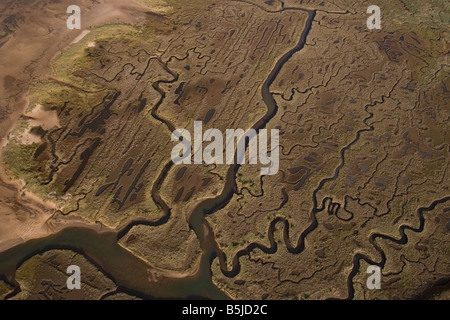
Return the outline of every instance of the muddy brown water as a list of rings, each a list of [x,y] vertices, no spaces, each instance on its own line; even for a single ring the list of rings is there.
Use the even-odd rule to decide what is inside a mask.
[[[46,238],[31,240],[10,249],[0,254],[0,274],[5,279],[14,284],[14,274],[16,269],[28,259],[37,254],[54,249],[68,249],[83,254],[105,274],[111,278],[122,291],[131,293],[142,298],[194,298],[229,299],[227,295],[219,290],[212,282],[211,269],[211,264],[218,252],[213,233],[206,222],[205,217],[223,207],[229,202],[236,189],[236,174],[240,165],[232,165],[228,171],[223,191],[218,197],[201,202],[189,216],[189,224],[196,234],[200,242],[202,253],[198,268],[193,274],[185,276],[161,274],[154,282],[151,275],[152,269],[147,263],[119,245],[117,239],[123,236],[123,232],[116,232],[100,233],[90,229],[79,227],[68,228]],[[267,106],[267,113],[252,128],[259,129],[264,128],[269,121],[274,117],[278,109],[269,88],[286,62],[291,58],[294,53],[300,51],[304,46],[315,15],[315,11],[308,11],[308,18],[300,39],[297,45],[280,58],[262,86],[261,94]],[[167,222],[166,218],[159,222]],[[140,222],[132,222],[132,226]]]
[[[8,250],[0,254],[0,273],[10,279],[14,275],[15,269],[28,259],[37,254],[54,249],[68,249],[82,254],[115,282],[119,288],[143,298],[196,298],[227,299],[225,295],[214,286],[210,280],[210,263],[208,255],[203,255],[198,269],[193,275],[182,277],[175,276],[167,277],[161,274],[156,276],[157,281],[151,281],[156,277],[152,274],[152,270],[146,262],[140,259],[117,243],[117,233],[101,233],[84,228],[78,227],[65,229],[58,233],[45,238],[32,240]]]

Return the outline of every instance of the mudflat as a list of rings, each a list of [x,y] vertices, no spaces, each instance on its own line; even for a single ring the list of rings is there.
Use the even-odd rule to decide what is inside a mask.
[[[0,146],[4,147],[7,142],[9,133],[20,117],[33,116],[27,113],[29,88],[30,84],[37,81],[50,79],[52,73],[50,61],[64,49],[84,36],[90,29],[104,24],[113,23],[130,24],[142,22],[145,16],[145,11],[152,8],[135,2],[122,0],[102,1],[80,1],[79,6],[83,8],[83,21],[82,30],[69,30],[66,25],[67,16],[66,10],[71,1],[37,1],[1,1],[0,6],[0,19],[5,30],[5,34],[0,41],[0,105]],[[32,196],[31,192],[23,192],[23,184],[1,170],[0,177],[0,186],[4,192],[0,192],[0,200],[3,204],[0,208],[0,220],[5,221],[0,228],[0,248],[4,249],[26,240],[51,234],[57,230],[48,227],[46,223],[55,212],[55,205],[51,203],[45,203]],[[53,125],[57,120],[50,113],[47,119],[44,113],[39,120],[46,126]]]
[[[379,1],[378,7],[359,1],[198,0],[80,1],[81,29],[68,31],[66,25],[68,1],[26,1],[7,1],[0,4],[2,27],[0,37],[0,132],[1,136],[0,210],[0,299],[80,299],[221,298],[266,300],[351,299],[449,299],[450,187],[448,36],[449,8],[445,1]],[[66,287],[67,266],[78,266],[86,280],[77,291]],[[182,163],[172,160],[189,149],[183,142],[192,142],[194,149]],[[259,143],[236,136],[249,131]],[[245,156],[246,161],[224,161],[226,153],[229,160]],[[182,131],[187,141],[175,141]]]

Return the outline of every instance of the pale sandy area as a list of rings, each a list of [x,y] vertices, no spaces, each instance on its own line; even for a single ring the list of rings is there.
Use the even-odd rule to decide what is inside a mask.
[[[37,0],[34,5],[27,5],[20,9],[18,1],[14,7],[1,8],[3,16],[16,13],[23,15],[25,22],[19,22],[19,26],[0,49],[0,147],[4,146],[13,127],[21,116],[29,116],[30,127],[40,125],[44,130],[60,124],[55,113],[49,112],[37,106],[29,114],[25,113],[29,102],[28,98],[29,86],[32,82],[51,78],[50,60],[71,44],[81,40],[93,27],[110,23],[124,23],[136,25],[145,21],[147,16],[144,12],[151,10],[148,6],[128,0],[102,0],[94,1],[82,0],[77,2],[81,9],[82,30],[70,30],[66,28],[67,8],[73,1],[50,2],[45,4]],[[23,181],[13,180],[0,167],[0,252],[24,241],[45,236],[55,232],[66,226],[79,225],[100,229],[99,225],[90,225],[78,218],[55,216],[56,208],[55,204],[41,200],[28,191]],[[26,129],[22,143],[39,142],[39,137],[28,134]]]
[[[58,3],[49,3],[38,11],[33,11],[29,6],[21,12],[25,17],[25,22],[20,25],[13,35],[0,49],[0,109],[8,110],[9,116],[0,119],[0,145],[4,144],[5,139],[17,120],[27,107],[27,90],[30,82],[47,79],[50,73],[50,61],[62,50],[72,43],[79,41],[88,33],[90,28],[109,23],[124,23],[136,25],[145,21],[147,16],[144,12],[150,10],[146,6],[132,1],[122,0],[100,0],[95,2],[84,0],[77,2],[82,11],[82,30],[69,30],[66,26],[66,20],[69,15],[65,13],[67,6],[71,5],[73,1],[65,0]],[[13,77],[12,83],[6,84],[6,77]]]
[[[81,40],[91,31],[89,30],[83,30],[70,44],[78,43]]]
[[[77,216],[64,216],[58,213],[58,208],[56,204],[48,201],[44,201],[32,193],[26,190],[26,186],[24,182],[20,180],[11,180],[4,170],[0,170],[0,252],[8,249],[27,240],[48,236],[50,234],[55,233],[68,226],[81,226],[93,229],[97,231],[112,231],[103,225],[90,223]]]
[[[44,110],[42,105],[36,105],[31,112],[23,114],[27,127],[24,131],[20,132],[16,132],[13,134],[9,134],[8,141],[14,140],[17,143],[28,145],[35,143],[37,144],[41,142],[41,138],[38,136],[31,133],[31,129],[34,127],[40,127],[44,130],[49,130],[55,127],[59,128],[60,126],[58,117],[56,111],[48,111]],[[6,140],[5,143],[6,146]]]
[[[56,111],[48,111],[43,109],[43,106],[38,104],[28,113],[23,113],[26,117],[30,118],[29,125],[33,127],[36,126],[41,126],[45,130],[49,130],[55,127],[60,127],[59,120]]]

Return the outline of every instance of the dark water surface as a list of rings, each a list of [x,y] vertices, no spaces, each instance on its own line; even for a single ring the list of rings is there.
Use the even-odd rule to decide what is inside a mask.
[[[189,224],[198,237],[203,252],[201,256],[200,267],[193,275],[181,278],[173,277],[160,277],[157,282],[150,282],[150,268],[147,263],[119,245],[117,240],[124,235],[114,232],[100,233],[90,229],[79,227],[67,228],[54,235],[40,239],[32,240],[12,248],[0,254],[0,274],[5,276],[12,281],[16,269],[25,261],[35,255],[53,249],[68,249],[82,254],[115,282],[119,289],[143,298],[195,298],[228,299],[227,295],[222,292],[212,283],[210,266],[217,254],[213,232],[208,228],[205,217],[223,207],[229,202],[236,190],[236,174],[240,165],[232,165],[228,171],[224,188],[221,194],[217,198],[204,200],[194,209],[189,218]],[[308,17],[306,24],[298,44],[279,59],[263,85],[261,93],[267,108],[266,114],[252,128],[261,130],[275,115],[278,109],[275,101],[270,91],[270,87],[284,65],[292,56],[296,52],[300,51],[304,46],[315,15],[315,11],[307,11]]]

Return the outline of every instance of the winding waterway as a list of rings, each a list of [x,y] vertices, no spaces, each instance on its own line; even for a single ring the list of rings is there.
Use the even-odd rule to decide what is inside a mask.
[[[154,270],[149,264],[118,244],[118,240],[125,236],[134,226],[141,225],[157,226],[165,224],[169,220],[171,212],[169,207],[160,196],[158,191],[172,166],[172,162],[166,163],[152,190],[153,199],[163,212],[163,216],[155,221],[135,220],[115,232],[98,232],[89,228],[77,227],[70,227],[50,236],[40,239],[31,240],[0,253],[0,278],[13,285],[16,289],[5,298],[11,297],[20,292],[20,287],[14,278],[16,270],[27,260],[35,255],[54,249],[72,250],[81,254],[100,269],[103,273],[114,281],[119,290],[145,299],[160,298],[196,298],[225,299],[230,298],[213,284],[211,273],[211,265],[214,259],[218,258],[223,273],[229,277],[235,277],[240,271],[240,257],[257,248],[269,254],[277,251],[277,244],[274,238],[274,232],[278,223],[284,224],[283,239],[289,252],[298,253],[304,251],[304,240],[308,234],[317,228],[316,214],[332,204],[332,199],[327,198],[318,203],[317,194],[326,182],[335,180],[344,163],[344,152],[358,139],[361,132],[371,130],[370,128],[361,130],[353,142],[341,151],[341,165],[337,168],[333,177],[323,179],[312,195],[313,207],[311,213],[311,223],[300,236],[296,244],[290,242],[288,221],[280,217],[271,222],[268,229],[269,247],[255,242],[232,257],[232,267],[228,271],[225,254],[221,250],[215,239],[213,229],[205,218],[228,204],[237,190],[235,177],[241,165],[231,165],[227,172],[223,190],[217,197],[205,200],[198,204],[188,216],[189,225],[198,237],[202,251],[198,268],[190,275],[181,276],[175,273],[159,273],[155,282]],[[272,94],[270,88],[284,66],[295,53],[303,49],[317,12],[298,8],[284,8],[280,10],[300,10],[306,12],[308,16],[298,43],[278,60],[261,87],[261,94],[267,109],[266,114],[251,127],[256,130],[263,129],[276,114],[279,109]],[[434,209],[437,205],[450,201],[450,197],[435,200],[429,207],[422,207],[417,212],[420,223],[420,227],[414,228],[406,225],[399,227],[400,239],[381,234],[372,234],[369,240],[380,254],[382,260],[377,262],[362,254],[356,254],[353,259],[353,267],[347,279],[348,299],[352,299],[354,295],[353,279],[359,271],[361,259],[372,264],[384,265],[387,258],[376,242],[378,238],[386,239],[404,245],[408,240],[405,230],[423,232],[425,220],[423,214]],[[157,111],[166,94],[158,85],[163,82],[170,83],[178,81],[178,75],[167,68],[166,71],[172,75],[173,80],[153,83],[153,88],[160,93],[161,98],[152,111],[152,116],[166,125],[171,132],[175,130],[172,124],[159,116]],[[282,193],[287,202],[287,193]],[[372,113],[366,120],[370,119]]]
[[[10,297],[20,292],[20,288],[14,279],[15,271],[28,259],[37,254],[54,249],[66,249],[81,253],[91,262],[97,266],[102,272],[113,280],[121,291],[130,293],[143,298],[195,298],[228,299],[227,295],[220,291],[213,283],[211,277],[211,263],[218,256],[222,266],[225,260],[215,240],[213,230],[204,217],[227,205],[236,191],[236,174],[240,165],[231,165],[227,173],[224,188],[220,195],[215,198],[206,200],[197,205],[188,218],[189,224],[196,234],[200,242],[202,253],[198,269],[191,275],[181,277],[179,276],[161,275],[158,281],[150,281],[149,273],[152,269],[145,261],[139,258],[118,244],[118,240],[126,234],[133,226],[141,224],[158,225],[166,223],[170,216],[170,208],[159,198],[154,199],[165,213],[162,219],[155,222],[142,221],[138,220],[132,222],[117,232],[106,232],[100,233],[87,228],[77,227],[67,228],[53,235],[40,239],[32,240],[12,248],[0,254],[0,273],[3,279],[15,286],[15,291],[6,298]],[[257,130],[264,128],[275,115],[278,109],[276,102],[270,91],[270,87],[287,61],[297,52],[303,48],[315,17],[315,11],[296,9],[307,12],[308,16],[299,41],[296,46],[283,55],[276,63],[262,86],[261,93],[267,108],[266,114],[256,123],[251,127]],[[168,164],[160,177],[162,181],[172,165]],[[158,119],[156,110],[152,115]],[[159,119],[166,124],[171,127],[164,119]],[[161,92],[163,100],[165,92]]]

